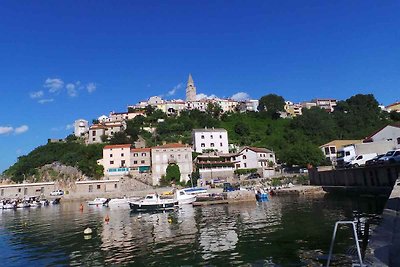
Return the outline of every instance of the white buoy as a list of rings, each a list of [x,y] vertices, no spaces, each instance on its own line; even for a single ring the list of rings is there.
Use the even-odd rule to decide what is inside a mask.
[[[84,230],[84,234],[89,235],[87,234],[92,234],[92,229],[88,227]]]

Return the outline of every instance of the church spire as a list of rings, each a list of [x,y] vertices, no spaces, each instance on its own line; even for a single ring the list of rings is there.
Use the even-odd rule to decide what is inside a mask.
[[[186,90],[186,101],[195,101],[196,99],[196,87],[195,87],[193,79],[191,74],[189,74]]]

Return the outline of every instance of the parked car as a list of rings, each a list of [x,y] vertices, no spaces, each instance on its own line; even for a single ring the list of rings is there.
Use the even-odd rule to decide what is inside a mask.
[[[257,179],[261,177],[259,173],[252,173],[245,178],[247,179]]]
[[[366,161],[365,165],[368,166],[374,165],[378,164],[378,160],[384,156],[385,156],[385,154],[381,154],[379,155],[378,155],[375,157],[371,159]]]
[[[379,164],[386,164],[391,163],[400,162],[400,160],[398,159],[400,155],[400,150],[390,150],[392,151],[388,151],[382,158],[381,157],[378,161]]]
[[[64,195],[64,191],[60,189],[58,190],[53,191],[49,194],[52,196],[59,196]]]

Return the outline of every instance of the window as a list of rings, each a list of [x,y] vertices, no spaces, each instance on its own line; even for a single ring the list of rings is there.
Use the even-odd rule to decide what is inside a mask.
[[[348,150],[345,154],[346,156],[350,156],[350,152]]]
[[[114,163],[114,161],[110,161],[110,164],[113,165]]]
[[[117,189],[117,184],[114,184],[114,188]]]
[[[205,143],[201,143],[201,147],[205,147]]]
[[[18,193],[21,193],[21,188],[19,188],[18,191]]]
[[[204,135],[201,135],[201,139],[204,139]]]
[[[134,157],[138,157],[138,153],[134,153],[133,157],[134,155]]]
[[[247,159],[246,155],[243,155],[243,159]]]
[[[221,142],[220,144],[221,148],[223,145]]]
[[[113,157],[113,154],[110,154],[110,157]]]
[[[121,153],[121,157],[125,156],[124,155],[124,153]]]
[[[146,162],[143,160],[141,160],[141,164],[144,164]]]
[[[92,141],[95,141],[95,138],[93,138]]]
[[[221,138],[219,139],[222,139],[222,135],[218,136]]]
[[[210,146],[213,147],[214,147],[214,143],[210,143]]]
[[[92,134],[94,136],[96,136],[96,131],[93,131]]]
[[[336,148],[334,147],[330,147],[330,150],[331,154],[336,154]]]
[[[134,164],[137,164],[137,161],[135,159]]]
[[[244,167],[246,168],[247,167],[247,163],[244,163]]]
[[[89,190],[87,191],[92,192],[93,192],[93,185],[89,185]]]
[[[98,184],[97,187],[97,189],[101,189],[101,185]]]
[[[210,135],[210,138],[213,139],[213,135]]]
[[[140,155],[145,156],[146,156],[146,153],[143,153]]]
[[[125,166],[125,160],[121,160],[121,166]]]
[[[397,140],[397,144],[400,144],[400,137],[398,137]]]

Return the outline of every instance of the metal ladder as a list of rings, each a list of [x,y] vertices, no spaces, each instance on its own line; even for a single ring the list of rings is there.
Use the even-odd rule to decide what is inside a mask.
[[[330,262],[331,260],[334,244],[338,227],[340,224],[344,225],[348,224],[352,225],[354,237],[356,245],[359,263],[360,264],[354,264],[351,266],[358,266],[363,267],[367,266],[363,264],[360,248],[359,243],[358,234],[357,236],[356,226],[354,222],[352,221],[336,221],[334,229],[332,239],[329,252],[328,258],[326,266],[329,267]]]

